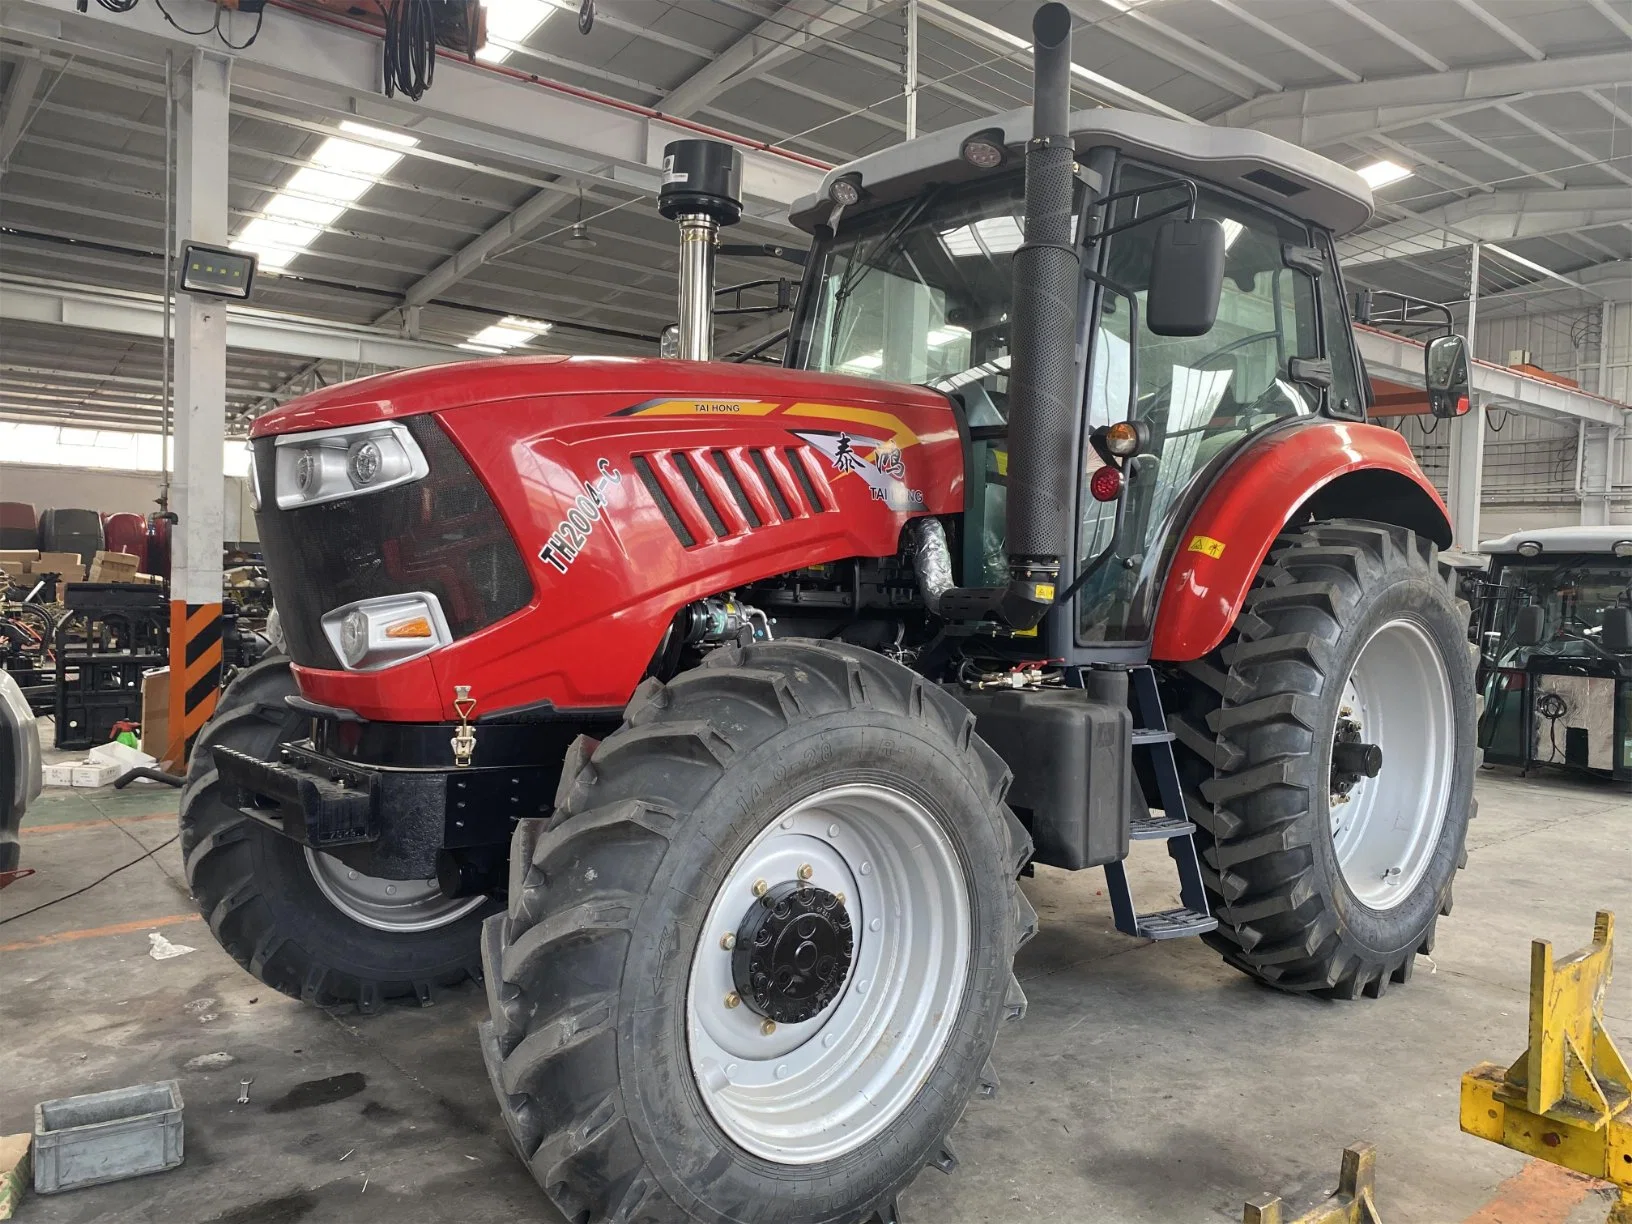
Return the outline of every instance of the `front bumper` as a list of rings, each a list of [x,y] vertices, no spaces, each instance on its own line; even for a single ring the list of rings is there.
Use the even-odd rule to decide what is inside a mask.
[[[213,749],[224,801],[265,826],[311,849],[334,853],[367,874],[388,879],[425,879],[437,875],[440,852],[507,846],[516,820],[549,814],[561,759],[547,765],[450,769],[389,767],[346,760],[317,751],[309,740],[282,745],[278,757],[268,762],[225,746]]]

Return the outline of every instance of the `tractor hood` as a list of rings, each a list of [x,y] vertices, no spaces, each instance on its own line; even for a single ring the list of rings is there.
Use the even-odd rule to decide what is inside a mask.
[[[537,355],[486,359],[396,371],[352,381],[296,398],[256,419],[251,438],[352,425],[482,404],[556,397],[607,396],[627,398],[631,404],[669,398],[718,403],[717,415],[740,414],[744,402],[783,402],[808,399],[857,405],[876,404],[945,411],[949,404],[943,395],[919,386],[785,370],[778,367],[638,358]]]

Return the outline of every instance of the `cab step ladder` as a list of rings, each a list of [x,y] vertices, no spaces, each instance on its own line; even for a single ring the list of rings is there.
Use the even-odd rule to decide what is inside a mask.
[[[1212,916],[1202,880],[1194,837],[1195,827],[1186,814],[1173,748],[1174,734],[1167,727],[1152,666],[1144,665],[1130,668],[1130,697],[1134,715],[1133,752],[1144,753],[1158,786],[1162,811],[1159,816],[1148,810],[1135,811],[1130,832],[1131,840],[1164,840],[1179,874],[1181,907],[1141,915],[1135,906],[1124,863],[1115,861],[1104,866],[1116,929],[1127,935],[1158,940],[1198,935],[1217,929],[1217,919]]]

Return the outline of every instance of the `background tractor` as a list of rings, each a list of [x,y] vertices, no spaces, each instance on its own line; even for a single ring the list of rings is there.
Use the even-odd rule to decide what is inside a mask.
[[[259,527],[290,656],[243,672],[199,741],[181,814],[189,882],[219,941],[265,983],[319,1003],[416,998],[479,974],[491,1005],[481,1045],[511,1137],[551,1200],[570,1221],[853,1221],[881,1214],[926,1164],[953,1167],[947,1136],[973,1094],[997,1088],[989,1060],[1000,1023],[1026,1007],[1011,962],[1037,921],[1015,877],[1030,864],[1106,870],[1118,925],[1132,936],[1203,936],[1244,972],[1286,989],[1353,998],[1406,979],[1449,904],[1471,808],[1475,695],[1465,612],[1435,551],[1452,538],[1444,507],[1397,434],[1370,424],[1332,239],[1370,216],[1370,190],[1351,171],[1265,135],[1102,110],[1069,113],[1070,15],[1052,3],[1035,16],[1035,108],[902,144],[837,169],[793,217],[814,239],[783,369],[692,360],[508,358],[383,375],[310,394],[258,419],[253,442]],[[685,141],[671,147],[661,205],[682,227],[681,354],[709,356],[712,250],[741,207],[731,151]],[[1183,905],[1142,914],[1121,865],[1135,839],[1166,842]],[[1444,336],[1429,346],[1427,380],[1436,413],[1466,410],[1466,347]]]
[[[1480,627],[1484,700],[1479,739],[1486,763],[1529,767],[1547,765],[1568,767],[1618,781],[1632,781],[1632,528],[1609,526],[1522,530],[1481,545],[1490,558],[1489,576],[1481,589]]]

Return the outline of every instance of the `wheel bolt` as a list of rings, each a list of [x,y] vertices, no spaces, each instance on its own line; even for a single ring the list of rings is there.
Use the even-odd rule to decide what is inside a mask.
[[[769,886],[767,882],[763,879],[758,879],[752,886],[752,892],[757,897],[762,897],[768,892]]]
[[[846,900],[846,895],[842,892],[835,894],[835,903],[842,906]]]
[[[798,869],[797,874],[799,879],[803,881],[808,881],[813,877],[814,871],[813,867],[809,864],[802,864]]]
[[[776,1022],[769,1019],[765,1019],[760,1026],[763,1035],[768,1036],[774,1034],[777,1028]]]
[[[730,951],[736,946],[736,936],[733,932],[723,935],[720,941],[720,945],[723,950]]]
[[[740,1005],[741,1001],[740,995],[735,992],[730,992],[725,995],[724,1002],[727,1009],[735,1009]]]

